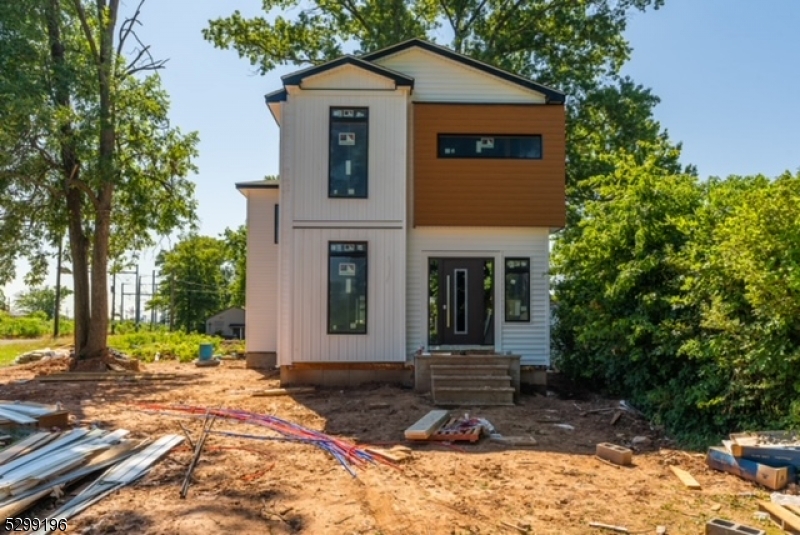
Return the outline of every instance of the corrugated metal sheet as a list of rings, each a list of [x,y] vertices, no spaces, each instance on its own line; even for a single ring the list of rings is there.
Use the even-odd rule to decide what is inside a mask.
[[[405,338],[405,259],[406,235],[404,229],[295,229],[293,258],[294,286],[292,294],[294,331],[292,338],[292,362],[402,362],[406,359]],[[328,261],[328,241],[366,241],[368,246],[367,335],[327,335]]]
[[[302,80],[302,89],[343,89],[362,90],[366,89],[389,90],[395,90],[395,82],[377,74],[368,72],[351,65],[345,65],[312,77]]]
[[[461,102],[518,102],[541,103],[545,102],[544,95],[518,86],[467,66],[418,48],[412,48],[391,56],[379,59],[375,63],[415,78],[412,99],[418,101]]]
[[[291,108],[293,137],[283,130],[281,134],[284,140],[292,139],[294,145],[289,165],[291,175],[281,174],[293,184],[292,212],[294,221],[393,221],[399,224],[405,221],[406,141],[408,105],[405,91],[389,92],[363,91],[348,93],[341,91],[309,91],[290,95],[284,114]],[[368,199],[328,198],[329,156],[329,111],[331,106],[364,106],[369,108]],[[284,117],[284,130],[288,120]]]
[[[409,230],[407,274],[407,346],[411,352],[422,346],[428,347],[428,304],[427,271],[429,257],[455,256],[472,257],[491,257],[495,259],[495,299],[497,314],[495,321],[495,349],[499,352],[510,351],[521,356],[521,364],[526,365],[550,365],[549,282],[549,235],[547,229],[537,228],[424,227]],[[505,257],[531,257],[531,323],[505,323],[503,315],[503,261]]]

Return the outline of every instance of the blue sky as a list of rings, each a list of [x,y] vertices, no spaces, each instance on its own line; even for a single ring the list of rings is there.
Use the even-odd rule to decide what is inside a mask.
[[[631,60],[622,71],[662,98],[655,115],[674,140],[683,142],[685,163],[695,163],[702,177],[761,173],[771,176],[800,169],[800,104],[795,100],[800,86],[800,48],[794,32],[800,17],[800,0],[771,0],[757,6],[752,0],[668,0],[662,9],[632,16],[626,35],[634,49]],[[201,138],[196,191],[202,234],[215,235],[245,222],[245,200],[234,188],[234,182],[255,180],[278,172],[278,129],[265,107],[263,95],[280,87],[280,76],[293,69],[283,68],[262,77],[233,51],[219,51],[203,40],[201,32],[209,20],[239,9],[245,16],[260,14],[261,0],[216,1],[212,0],[148,0],[143,7],[140,36],[158,58],[170,58],[161,76],[172,99],[172,124],[186,131],[198,130]],[[141,269],[149,274],[157,249],[171,246],[166,240],[157,248],[142,254]],[[9,297],[24,289],[20,279],[4,288]],[[125,0],[129,9],[139,2]],[[67,275],[61,284],[72,284]],[[20,264],[20,276],[26,267]]]

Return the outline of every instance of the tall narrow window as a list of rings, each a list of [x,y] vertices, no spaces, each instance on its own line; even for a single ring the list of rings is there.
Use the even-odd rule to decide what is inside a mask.
[[[329,197],[360,198],[367,198],[368,187],[368,108],[331,108],[330,113],[329,186]]]
[[[367,330],[367,244],[363,242],[329,242],[328,315],[328,334],[366,334]]]
[[[507,258],[505,261],[505,322],[530,322],[530,258]]]

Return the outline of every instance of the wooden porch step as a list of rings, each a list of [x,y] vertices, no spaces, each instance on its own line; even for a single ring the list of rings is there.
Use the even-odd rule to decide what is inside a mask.
[[[515,391],[513,387],[507,386],[503,387],[485,386],[478,387],[468,386],[460,387],[434,387],[432,392],[434,401],[437,405],[467,405],[478,406],[501,405],[514,405],[513,397]]]
[[[432,375],[432,387],[435,389],[442,387],[506,387],[511,386],[512,377],[508,375]]]
[[[471,375],[476,376],[496,375],[507,376],[509,373],[509,366],[501,364],[472,364],[468,365],[454,364],[432,364],[430,367],[432,375],[459,376]]]

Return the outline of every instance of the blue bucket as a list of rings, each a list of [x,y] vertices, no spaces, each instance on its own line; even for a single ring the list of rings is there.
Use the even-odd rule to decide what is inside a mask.
[[[213,353],[213,344],[200,344],[199,349],[199,361],[207,361],[212,359]]]

